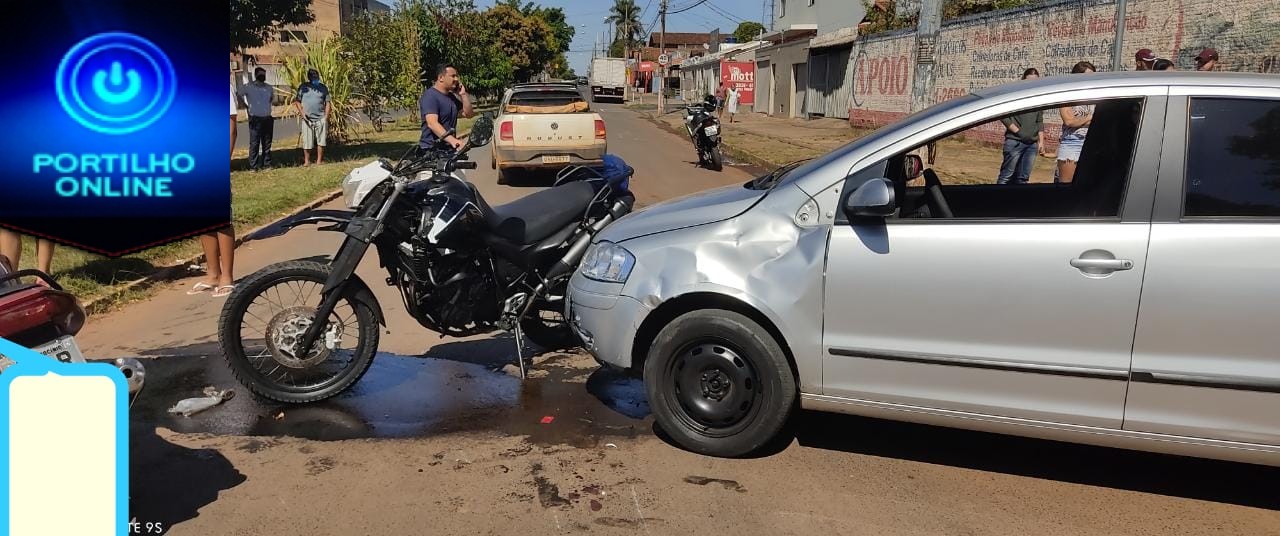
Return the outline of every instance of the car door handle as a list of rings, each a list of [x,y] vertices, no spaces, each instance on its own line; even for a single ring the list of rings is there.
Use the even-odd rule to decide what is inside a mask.
[[[1129,270],[1133,268],[1133,261],[1126,259],[1084,258],[1075,258],[1070,261],[1071,266],[1082,270],[1113,271]]]

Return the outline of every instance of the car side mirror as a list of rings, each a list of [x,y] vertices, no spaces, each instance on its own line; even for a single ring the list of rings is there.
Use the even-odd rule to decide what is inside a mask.
[[[919,177],[922,175],[924,168],[923,161],[919,155],[906,155],[903,164],[903,175],[905,181],[909,181]]]
[[[868,180],[857,189],[847,198],[845,206],[846,215],[851,218],[862,217],[884,218],[893,215],[896,207],[894,188],[890,180],[882,178]]]
[[[490,113],[483,114],[473,123],[468,140],[471,147],[480,147],[488,144],[491,139],[493,132],[493,118]]]

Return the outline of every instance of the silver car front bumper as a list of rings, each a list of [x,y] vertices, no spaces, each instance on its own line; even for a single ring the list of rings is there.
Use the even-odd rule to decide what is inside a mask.
[[[595,282],[577,273],[571,279],[566,301],[567,317],[572,328],[582,341],[584,348],[603,364],[628,369],[632,363],[632,351],[634,336],[650,309],[634,298],[617,294],[623,285]]]

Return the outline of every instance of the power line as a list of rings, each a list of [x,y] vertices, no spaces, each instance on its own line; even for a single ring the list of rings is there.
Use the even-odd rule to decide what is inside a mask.
[[[709,0],[698,0],[690,5],[674,10],[666,12],[668,15],[673,14],[677,14],[686,11],[703,4]]]
[[[746,22],[746,19],[733,15],[715,4],[710,2],[706,3],[706,7],[730,20],[731,21],[740,23],[742,22]]]

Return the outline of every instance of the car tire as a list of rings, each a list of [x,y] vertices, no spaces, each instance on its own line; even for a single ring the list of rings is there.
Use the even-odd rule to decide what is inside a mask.
[[[754,453],[774,440],[783,429],[796,405],[797,393],[796,380],[785,354],[778,342],[758,323],[739,313],[722,310],[696,310],[679,316],[661,330],[650,347],[643,372],[649,403],[657,424],[678,446],[697,453],[721,457],[739,457]]]
[[[498,169],[497,164],[497,160],[496,153],[495,151],[491,151],[491,169],[496,170]]]

